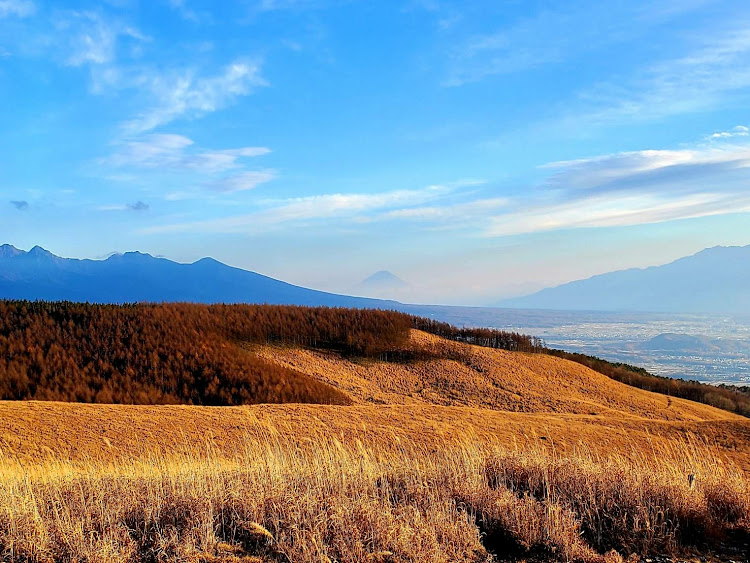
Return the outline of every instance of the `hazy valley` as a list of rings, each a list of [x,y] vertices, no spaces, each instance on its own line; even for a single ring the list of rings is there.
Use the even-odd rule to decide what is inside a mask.
[[[644,367],[654,374],[715,383],[747,384],[750,376],[750,317],[721,314],[617,313],[612,312],[452,307],[424,307],[414,306],[404,310],[432,317],[463,326],[484,326],[533,334],[541,338],[550,346],[597,356],[613,361],[623,362]],[[679,338],[670,340],[668,335],[679,335]]]

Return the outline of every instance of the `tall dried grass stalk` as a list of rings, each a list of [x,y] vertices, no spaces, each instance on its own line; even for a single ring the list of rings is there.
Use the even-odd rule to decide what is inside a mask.
[[[618,561],[621,555],[679,551],[714,546],[732,529],[748,530],[750,523],[750,495],[747,476],[698,442],[656,446],[636,457],[599,457],[585,449],[562,457],[547,443],[531,449],[510,449],[466,437],[450,447],[417,446],[394,440],[371,443],[325,436],[299,443],[271,426],[262,438],[239,444],[234,458],[219,457],[208,442],[189,450],[119,465],[93,460],[73,463],[55,458],[29,467],[5,458],[0,468],[0,559],[8,561],[84,561],[88,562],[153,561],[433,562],[482,561],[539,555],[567,561]],[[687,475],[697,475],[692,487]]]

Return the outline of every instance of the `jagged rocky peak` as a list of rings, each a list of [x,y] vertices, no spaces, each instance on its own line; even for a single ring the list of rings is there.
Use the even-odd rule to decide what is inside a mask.
[[[19,255],[25,252],[21,250],[12,245],[8,244],[4,244],[0,246],[0,258],[11,258]]]
[[[55,258],[56,256],[49,251],[37,245],[32,248],[28,253],[29,256],[39,258]]]

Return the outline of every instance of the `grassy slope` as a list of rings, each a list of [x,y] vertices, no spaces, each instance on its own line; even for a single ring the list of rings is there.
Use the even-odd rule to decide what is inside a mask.
[[[503,560],[530,557],[602,563],[622,562],[621,555],[713,550],[738,527],[744,535],[750,528],[750,420],[721,410],[628,387],[573,362],[542,355],[507,352],[457,344],[415,331],[410,337],[417,347],[460,347],[454,359],[401,364],[345,359],[333,353],[272,346],[254,349],[260,356],[336,387],[352,398],[352,406],[295,404],[228,407],[99,405],[38,401],[0,402],[0,561],[168,561],[255,563],[277,561],[488,562],[488,551]],[[688,485],[688,474],[699,475],[696,488]]]
[[[269,433],[303,442],[321,435],[331,435],[349,444],[363,438],[385,442],[401,441],[425,445],[491,441],[510,446],[542,445],[569,453],[580,446],[604,454],[614,452],[636,456],[668,441],[685,441],[687,435],[697,441],[715,445],[722,454],[750,472],[750,422],[721,418],[684,422],[648,421],[631,417],[620,418],[582,415],[501,412],[484,409],[427,405],[360,405],[348,407],[309,405],[263,405],[242,407],[142,406],[96,405],[29,401],[31,402],[0,402],[0,448],[3,461],[10,463],[15,459],[34,462],[49,458],[76,461],[145,458],[177,452],[200,451],[209,444],[217,454],[230,459],[249,442],[267,440]]]
[[[533,441],[544,435],[556,448],[569,449],[582,442],[602,451],[623,451],[648,445],[655,437],[683,438],[687,431],[710,443],[717,443],[727,454],[750,471],[750,420],[711,407],[627,387],[573,362],[546,356],[470,347],[469,360],[436,360],[406,364],[349,361],[334,354],[292,348],[264,347],[258,352],[265,358],[325,382],[347,393],[355,404],[350,407],[311,405],[263,405],[243,407],[222,407],[91,405],[45,402],[0,402],[0,451],[5,458],[39,458],[50,452],[63,458],[137,456],[153,451],[188,448],[209,438],[219,450],[230,456],[249,435],[262,437],[268,424],[292,437],[310,437],[327,432],[351,441],[363,436],[387,440],[394,436],[422,443],[461,441],[477,436],[506,443]],[[411,339],[421,346],[461,346],[415,330]]]
[[[699,403],[667,397],[627,386],[574,362],[543,355],[512,352],[452,343],[419,331],[412,331],[411,342],[423,350],[439,346],[445,349],[460,348],[460,352],[450,355],[467,357],[458,361],[440,360],[402,364],[375,362],[355,363],[333,355],[295,348],[267,347],[259,352],[262,357],[323,381],[347,393],[354,401],[362,403],[459,405],[511,411],[583,414],[621,417],[625,416],[664,420],[741,420],[737,416]]]

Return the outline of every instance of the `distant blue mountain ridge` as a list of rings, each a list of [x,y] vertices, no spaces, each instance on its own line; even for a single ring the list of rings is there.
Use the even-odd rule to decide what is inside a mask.
[[[340,295],[300,287],[253,272],[231,267],[211,258],[204,258],[191,264],[184,264],[138,252],[115,254],[104,260],[98,260],[61,258],[38,246],[26,252],[7,244],[0,247],[0,298],[35,300],[65,300],[98,303],[155,302],[238,303],[257,303],[368,308],[396,308],[397,302]]]
[[[191,264],[184,264],[138,252],[115,254],[104,260],[61,258],[38,246],[26,252],[8,244],[0,246],[0,298],[11,299],[85,301],[95,303],[162,302],[231,303],[258,303],[393,309],[469,325],[482,324],[474,317],[483,311],[491,313],[493,319],[499,312],[495,309],[467,308],[464,317],[454,318],[453,312],[461,308],[403,304],[393,300],[346,296],[300,287],[253,272],[229,266],[210,258],[204,258]],[[528,296],[500,301],[495,307],[544,310],[685,313],[723,313],[750,315],[750,245],[742,247],[713,247],[662,266],[612,272],[546,289]]]
[[[727,247],[719,246],[707,249],[664,265],[640,269],[630,269],[608,273],[542,290],[528,296],[504,300],[495,305],[500,307],[592,311],[610,311],[682,313],[715,313],[750,314],[750,245]]]

